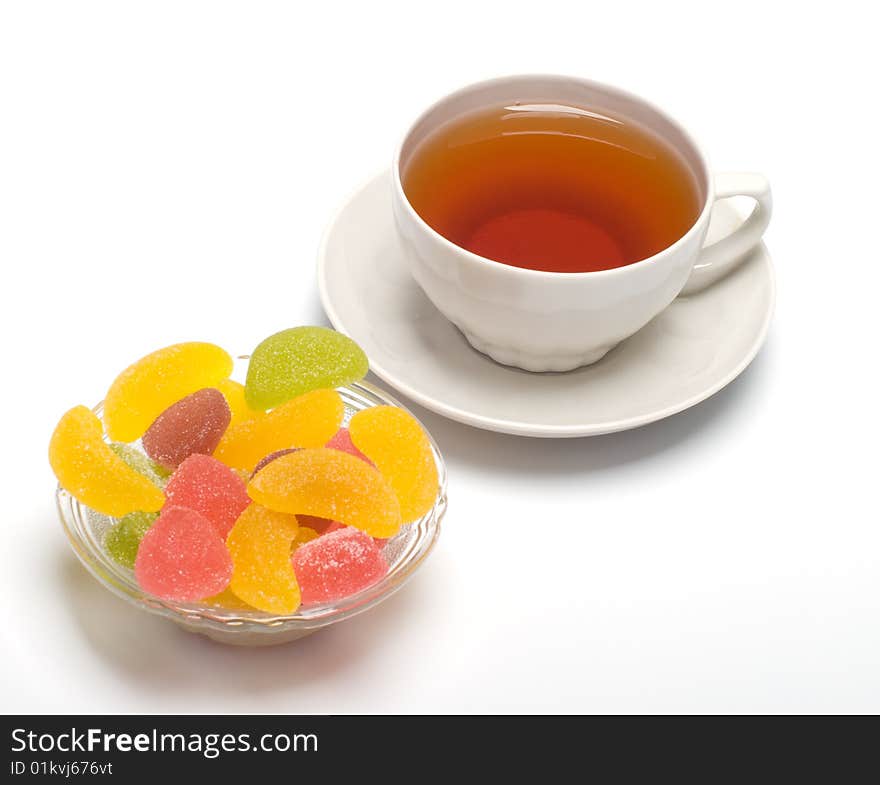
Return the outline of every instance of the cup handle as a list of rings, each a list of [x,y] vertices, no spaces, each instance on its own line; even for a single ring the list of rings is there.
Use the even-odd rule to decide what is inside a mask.
[[[772,211],[772,198],[769,182],[764,176],[756,173],[717,173],[715,177],[715,201],[735,196],[749,196],[757,203],[748,218],[731,234],[703,248],[688,280],[679,296],[687,296],[701,291],[729,273],[742,261],[744,256],[758,244],[769,223]]]

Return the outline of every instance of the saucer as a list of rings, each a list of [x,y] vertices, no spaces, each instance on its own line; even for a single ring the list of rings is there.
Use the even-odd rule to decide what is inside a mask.
[[[775,287],[770,257],[763,243],[730,275],[694,296],[678,298],[656,318],[593,365],[562,373],[532,373],[499,364],[472,348],[458,330],[437,311],[412,278],[394,225],[389,171],[366,182],[339,210],[325,233],[318,256],[318,283],[323,306],[333,326],[357,341],[368,355],[372,372],[413,401],[448,418],[480,428],[512,434],[554,438],[596,435],[638,427],[688,409],[723,388],[746,368],[765,340],[774,305]],[[733,231],[743,220],[727,202],[717,202],[707,236],[711,242]]]

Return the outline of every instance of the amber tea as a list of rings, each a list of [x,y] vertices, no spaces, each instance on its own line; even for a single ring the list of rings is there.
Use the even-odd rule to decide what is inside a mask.
[[[402,174],[404,191],[416,212],[436,231],[459,246],[487,258],[518,267],[565,273],[587,272],[620,267],[650,257],[677,241],[695,222],[702,208],[696,178],[680,155],[660,137],[628,119],[574,106],[523,103],[485,108],[450,121],[427,137],[414,151]]]

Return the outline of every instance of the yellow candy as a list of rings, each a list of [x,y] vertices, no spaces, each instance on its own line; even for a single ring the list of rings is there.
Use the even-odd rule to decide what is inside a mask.
[[[299,607],[301,599],[299,589],[291,560],[291,546],[298,533],[298,524],[294,516],[272,511],[251,503],[241,514],[227,537],[227,544],[233,563],[233,571],[229,589],[241,600],[262,611],[278,614],[292,613]]]
[[[255,475],[248,486],[248,494],[256,503],[280,512],[308,515],[330,519],[360,529],[373,537],[386,538],[395,536],[401,525],[400,507],[393,489],[385,478],[374,468],[361,459],[340,451],[326,448],[302,449],[282,456],[268,464]]]
[[[408,522],[418,519],[434,506],[439,487],[438,472],[429,440],[423,429],[414,417],[399,407],[385,405],[373,407],[360,411],[353,416],[349,425],[350,436],[356,447],[370,459],[389,482],[397,495],[403,521]]]
[[[301,525],[293,542],[293,550],[294,550],[304,544],[318,538],[320,536],[317,531],[309,527]]]
[[[103,440],[101,420],[85,406],[77,406],[66,413],[59,422],[51,438],[49,449],[50,464],[62,487],[84,504],[100,513],[119,518],[133,511],[153,512],[162,508],[165,499],[163,491],[146,477],[133,469]]]
[[[174,403],[200,389],[215,386],[230,375],[233,365],[231,356],[221,348],[209,343],[191,342],[169,346],[147,355],[121,373],[112,384],[104,402],[104,422],[108,434],[114,441],[131,442],[139,438],[160,414]]]
[[[227,587],[223,591],[204,600],[205,604],[217,606],[225,609],[241,611],[253,610],[253,606],[251,606],[239,598]]]
[[[325,444],[337,431],[344,415],[344,404],[336,390],[322,389],[305,394],[280,405],[267,414],[258,416],[228,429],[214,453],[214,457],[234,468],[251,472],[262,458],[278,450],[294,447],[315,447]]]
[[[248,405],[245,398],[245,389],[243,385],[231,379],[224,379],[215,385],[218,390],[222,393],[231,411],[231,419],[229,427],[232,427],[240,423],[258,416],[262,416],[264,413],[253,410]]]

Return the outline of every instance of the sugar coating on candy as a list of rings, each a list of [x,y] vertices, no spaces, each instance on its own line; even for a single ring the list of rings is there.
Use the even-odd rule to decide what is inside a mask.
[[[251,477],[258,472],[272,461],[281,456],[287,454],[294,452],[299,448],[286,448],[271,453],[260,460],[256,465],[251,475]]]
[[[346,452],[372,465],[375,464],[355,446],[351,438],[350,432],[348,428],[340,428],[334,436],[327,442],[325,446],[330,449],[334,449]]]
[[[165,600],[184,602],[197,601],[217,594],[228,586],[232,573],[232,560],[224,542],[211,522],[198,512],[183,507],[166,506],[141,541],[135,563],[135,577],[143,590]]]
[[[318,538],[321,535],[314,529],[300,524],[296,537],[294,538],[292,546],[294,550],[308,542]]]
[[[227,546],[233,562],[233,570],[229,588],[235,595],[253,607],[269,613],[290,614],[300,606],[300,592],[290,558],[292,545],[298,533],[298,525],[296,517],[251,504],[242,514],[235,523],[227,538]]]
[[[383,405],[361,410],[352,417],[349,427],[352,440],[357,448],[369,457],[395,490],[400,506],[402,519],[406,522],[414,521],[429,511],[434,505],[439,488],[438,472],[429,439],[421,426],[413,416],[399,407]]]
[[[175,402],[200,389],[213,386],[229,376],[234,363],[228,353],[216,345],[199,341],[172,345],[156,351],[142,358],[121,373],[111,385],[104,402],[104,423],[108,434],[113,441],[132,442],[140,438],[159,415]]]
[[[101,422],[94,412],[82,405],[70,410],[61,418],[50,440],[49,451],[50,464],[61,486],[79,501],[96,511],[112,517],[121,517],[133,511],[158,511],[164,503],[164,492],[149,479],[129,466],[104,440]]]
[[[313,391],[282,404],[263,416],[247,421],[228,429],[214,453],[215,457],[232,467],[252,472],[259,461],[271,453],[291,447],[316,447],[324,444],[338,429],[344,415],[344,405],[338,393],[330,388]]]
[[[167,484],[165,491],[168,505],[184,507],[200,513],[214,525],[219,535],[225,540],[235,521],[251,501],[247,494],[245,481],[234,471],[213,457],[194,453],[182,462]]]
[[[389,537],[397,533],[401,525],[400,507],[393,489],[388,482],[378,471],[361,460],[344,452],[323,448],[301,450],[275,459],[254,476],[248,485],[248,493],[253,500],[266,507],[282,512],[327,518],[361,529],[372,536]]]
[[[214,452],[229,424],[231,418],[229,406],[221,392],[214,388],[204,388],[193,393],[176,402],[160,414],[147,430],[142,439],[144,450],[150,458],[167,468],[174,469],[192,454],[210,455]]]
[[[355,528],[347,527],[322,536],[301,546],[293,553],[292,560],[304,605],[336,601],[360,592],[380,580],[388,571],[388,566],[380,550],[371,537]]]
[[[264,410],[274,407],[304,393],[321,388],[333,388],[362,379],[368,371],[368,361],[363,351],[353,340],[333,330],[322,327],[305,326],[284,330],[267,338],[256,347],[249,360],[245,389],[247,402],[253,409]]]
[[[107,552],[116,562],[129,569],[133,569],[140,543],[143,537],[158,517],[156,513],[148,512],[132,512],[122,517],[106,534],[104,540],[104,547]]]
[[[160,488],[164,487],[171,471],[152,460],[134,446],[122,443],[111,443],[110,447],[128,466],[149,479]]]
[[[250,408],[246,402],[244,385],[231,379],[225,379],[217,383],[216,387],[223,395],[230,409],[231,415],[230,427],[231,426],[264,414],[259,412]]]

